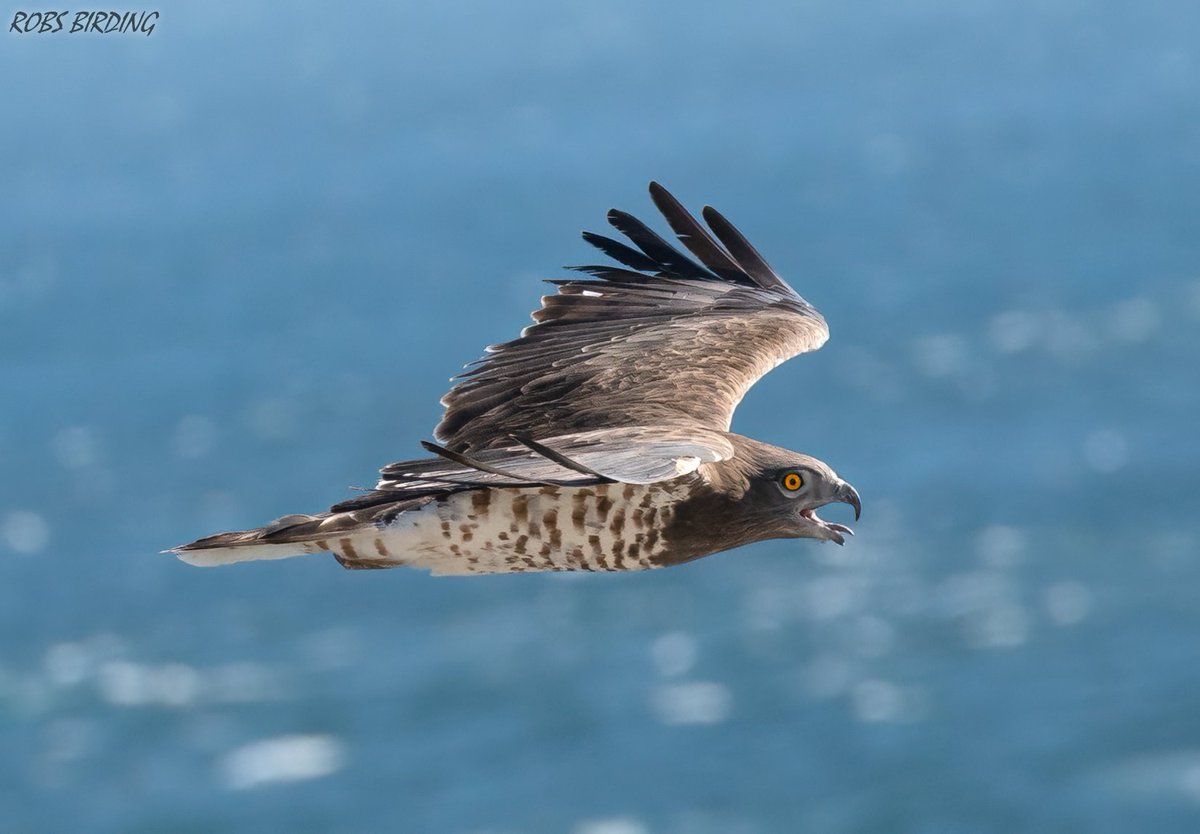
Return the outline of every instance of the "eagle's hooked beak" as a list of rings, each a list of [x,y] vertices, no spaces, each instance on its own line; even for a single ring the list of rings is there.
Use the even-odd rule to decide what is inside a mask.
[[[821,519],[816,513],[815,508],[809,507],[800,511],[800,516],[817,529],[812,533],[804,533],[814,537],[833,541],[840,545],[845,543],[844,535],[853,535],[853,530],[846,525]],[[854,508],[856,521],[861,517],[861,502],[857,491],[847,483],[842,480],[833,492],[831,497],[826,503],[840,502],[848,504]]]
[[[846,503],[853,507],[855,514],[855,521],[859,520],[861,513],[861,503],[860,498],[856,490],[848,483],[842,482],[837,491],[835,501]]]

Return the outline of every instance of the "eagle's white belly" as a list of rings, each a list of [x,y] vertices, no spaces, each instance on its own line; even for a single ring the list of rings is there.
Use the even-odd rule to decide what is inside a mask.
[[[656,558],[667,549],[660,531],[671,521],[677,501],[682,497],[669,482],[649,485],[606,484],[581,488],[547,486],[524,489],[491,489],[454,493],[402,514],[386,527],[369,527],[328,543],[341,560],[355,567],[410,565],[430,569],[435,576],[509,572],[581,570],[590,571],[640,570],[662,566]]]

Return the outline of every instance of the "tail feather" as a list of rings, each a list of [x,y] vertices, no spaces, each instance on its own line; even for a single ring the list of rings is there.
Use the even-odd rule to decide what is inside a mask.
[[[182,562],[199,567],[213,567],[245,561],[280,559],[318,552],[314,545],[286,544],[276,544],[260,545],[244,544],[223,547],[202,549],[193,549],[188,545],[175,548],[167,552],[175,553]]]
[[[256,529],[215,534],[164,551],[175,555],[188,564],[205,567],[255,560],[279,559],[308,554],[332,551],[341,561],[345,555],[336,550],[338,541],[362,529],[387,525],[403,512],[422,506],[435,498],[431,494],[389,502],[377,501],[367,508],[352,511],[330,512],[313,515],[287,515]]]
[[[322,524],[332,519],[329,514],[316,515],[291,515],[280,518],[261,528],[245,531],[226,532],[205,537],[168,550],[190,565],[206,567],[230,564],[243,561],[276,559],[321,552],[326,549],[317,544]]]

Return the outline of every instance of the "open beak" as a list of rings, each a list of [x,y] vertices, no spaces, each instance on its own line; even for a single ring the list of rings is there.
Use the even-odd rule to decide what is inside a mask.
[[[839,523],[827,521],[818,516],[812,507],[801,511],[801,516],[818,527],[820,534],[816,537],[830,540],[840,545],[845,543],[844,535],[853,535],[853,530],[847,526]],[[831,502],[847,503],[854,508],[856,521],[861,517],[861,502],[857,491],[847,483],[842,482],[834,494]]]

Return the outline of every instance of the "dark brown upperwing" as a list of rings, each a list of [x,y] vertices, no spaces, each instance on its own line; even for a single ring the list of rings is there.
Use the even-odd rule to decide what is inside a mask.
[[[607,219],[638,248],[587,232],[583,237],[622,264],[573,267],[588,277],[553,282],[558,294],[542,297],[542,307],[518,339],[490,348],[488,355],[472,364],[442,401],[446,411],[434,434],[448,449],[459,452],[509,446],[514,435],[536,440],[598,429],[657,426],[675,431],[727,430],[735,407],[756,380],[789,357],[821,347],[829,333],[821,315],[789,287],[725,218],[708,208],[705,214],[715,238],[660,185],[651,182],[651,196],[683,244],[701,261],[697,263],[630,215],[613,209]]]

